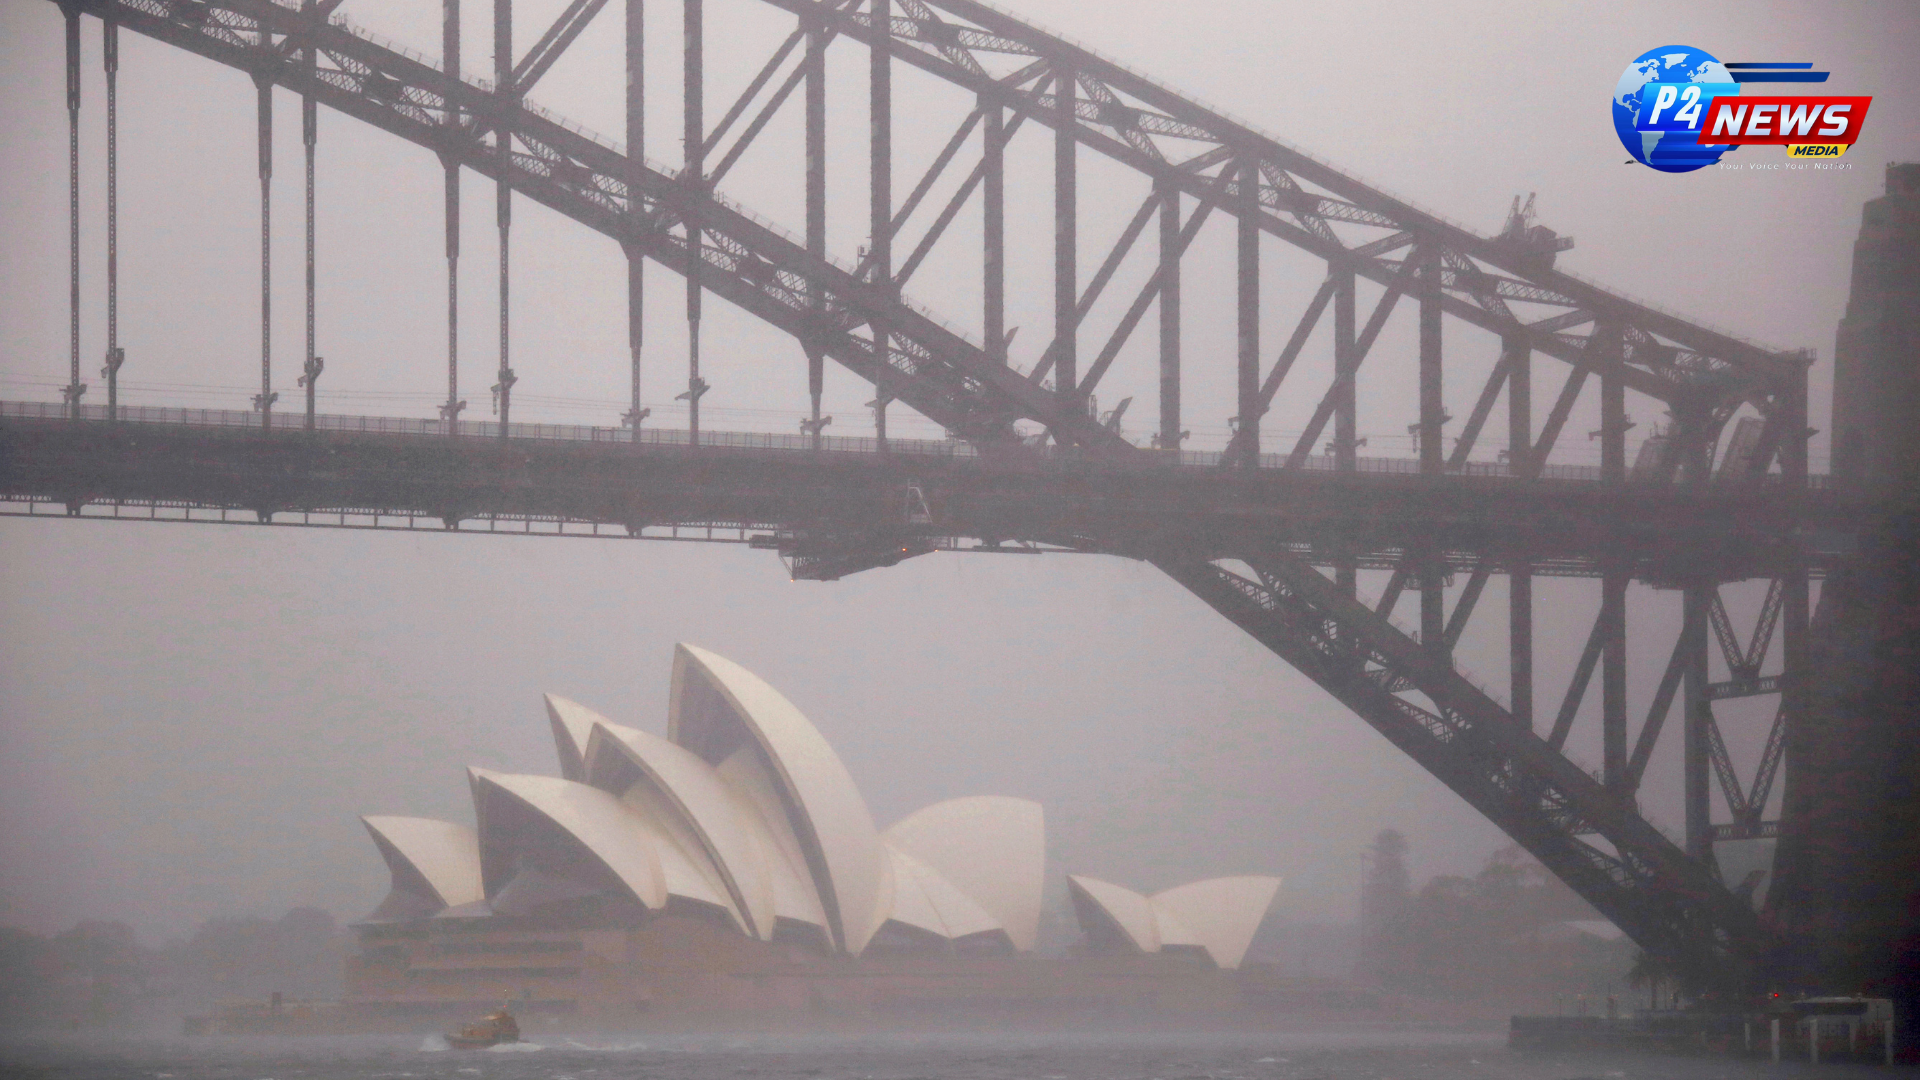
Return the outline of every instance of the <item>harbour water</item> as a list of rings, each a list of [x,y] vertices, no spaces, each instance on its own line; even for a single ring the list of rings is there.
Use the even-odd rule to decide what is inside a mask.
[[[1745,1080],[1749,1078],[1889,1076],[1885,1068],[1737,1060],[1721,1057],[1519,1053],[1506,1049],[1503,1030],[1371,1026],[1273,1034],[1194,1035],[1152,1034],[1052,1035],[975,1033],[920,1036],[573,1036],[542,1034],[525,1043],[483,1051],[451,1051],[436,1037],[181,1038],[16,1038],[0,1043],[0,1075],[12,1080],[679,1080]]]

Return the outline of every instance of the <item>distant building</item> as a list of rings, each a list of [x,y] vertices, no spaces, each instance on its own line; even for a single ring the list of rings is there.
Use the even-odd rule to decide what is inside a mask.
[[[549,695],[546,704],[560,762],[559,778],[468,770],[478,829],[423,818],[372,816],[363,820],[391,874],[391,891],[358,928],[362,948],[349,965],[349,1006],[363,1016],[400,1017],[470,1011],[513,998],[521,1015],[571,1014],[611,1023],[653,1011],[831,1012],[855,1016],[887,1011],[1095,1011],[1152,1004],[1192,1011],[1239,1007],[1239,982],[1220,974],[1238,967],[1281,882],[1273,877],[1219,878],[1146,896],[1086,877],[1069,880],[1084,940],[1071,961],[1035,959],[1045,866],[1043,809],[1031,800],[981,795],[935,803],[880,831],[840,759],[814,726],[780,693],[736,663],[683,644],[676,649],[666,738],[616,724],[571,701]]]

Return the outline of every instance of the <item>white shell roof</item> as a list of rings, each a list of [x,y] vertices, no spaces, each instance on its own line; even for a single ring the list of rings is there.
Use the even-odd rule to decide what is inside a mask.
[[[781,921],[817,928],[840,950],[857,956],[889,917],[947,939],[998,931],[1021,950],[1031,950],[1037,935],[1045,861],[1044,818],[1038,803],[1005,797],[968,797],[935,804],[900,821],[882,837],[844,764],[808,718],[768,683],[723,657],[684,643],[676,649],[668,739],[613,723],[577,702],[549,693],[544,700],[563,778],[469,771],[483,840],[496,819],[531,811],[574,840],[641,904],[657,911],[679,897],[723,910],[742,931],[771,941]],[[443,914],[484,915],[496,891],[517,880],[515,897],[532,904],[532,866],[509,868],[510,850],[496,839],[487,847],[460,826],[412,818],[368,818],[367,824],[405,895],[389,917],[412,918],[438,896]],[[1135,918],[1145,899],[1088,878],[1085,886],[1123,914],[1123,932],[1159,948],[1153,912]]]
[[[666,905],[668,889],[658,850],[659,836],[628,807],[608,793],[579,782],[550,777],[497,773],[473,767],[470,772],[478,805],[483,787],[491,786],[515,798],[575,838],[610,870],[646,908],[658,910]]]
[[[1170,947],[1187,947],[1204,948],[1204,946],[1182,919],[1172,911],[1153,903],[1152,898],[1147,898],[1151,908],[1160,947],[1163,951]]]
[[[1121,932],[1137,950],[1148,953],[1158,952],[1160,948],[1159,926],[1151,902],[1142,894],[1108,882],[1079,875],[1068,875],[1069,886],[1095,905]]]
[[[635,784],[619,799],[653,837],[668,897],[690,899],[715,907],[726,913],[736,928],[746,934],[748,925],[735,905],[718,869],[689,825],[661,792],[645,784]]]
[[[457,824],[425,818],[397,816],[365,816],[360,820],[379,842],[383,856],[394,855],[430,886],[443,906],[455,907],[484,899],[477,837],[472,830]],[[392,865],[389,857],[390,868],[397,878],[401,871]]]
[[[937,872],[947,882],[974,901],[999,924],[1017,949],[1030,952],[1035,946],[1043,900],[1045,864],[1044,813],[1039,803],[1000,795],[950,799],[922,808],[889,828],[883,835],[887,844]]]
[[[772,888],[762,855],[741,815],[736,798],[717,771],[694,753],[648,732],[602,721],[595,725],[587,749],[588,775],[599,777],[598,756],[617,752],[639,769],[648,784],[671,803],[674,812],[696,838],[728,897],[728,907],[744,913],[748,932],[770,939],[775,916]]]
[[[894,887],[889,918],[947,939],[1004,929],[1000,921],[927,864],[889,845],[888,852],[892,862]]]
[[[829,743],[792,703],[753,673],[709,651],[681,643],[676,649],[670,735],[674,743],[688,743],[682,712],[684,680],[701,676],[720,694],[766,756],[785,799],[800,819],[792,823],[804,851],[811,847],[819,860],[807,859],[819,893],[834,902],[827,906],[830,919],[837,915],[837,937],[842,948],[851,955],[861,952],[884,918],[892,870],[870,813],[851,777]]]
[[[1168,946],[1202,947],[1219,968],[1237,969],[1282,882],[1272,876],[1243,876],[1208,879],[1168,889],[1151,897],[1096,879],[1070,874],[1069,885],[1107,917],[1141,952],[1156,952]]]
[[[1163,919],[1170,915],[1180,921],[1192,943],[1204,947],[1217,965],[1224,969],[1237,969],[1283,881],[1273,876],[1237,876],[1208,879],[1179,886],[1154,895],[1150,902]]]
[[[594,724],[606,720],[596,712],[568,699],[551,694],[544,694],[544,700],[554,738],[562,776],[567,780],[584,781],[586,777],[584,766],[585,754]]]
[[[740,819],[747,827],[755,847],[761,852],[776,919],[788,919],[827,930],[826,915],[778,793],[756,750],[744,748],[725,759],[716,770],[733,795]]]

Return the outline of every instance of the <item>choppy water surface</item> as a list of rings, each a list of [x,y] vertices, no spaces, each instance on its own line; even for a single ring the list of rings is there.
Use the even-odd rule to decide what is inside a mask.
[[[52,1080],[737,1080],[1737,1080],[1815,1076],[1817,1071],[1797,1062],[1781,1065],[1717,1058],[1661,1058],[1627,1055],[1539,1055],[1510,1053],[1499,1031],[1453,1032],[1381,1029],[1265,1035],[1035,1035],[656,1037],[541,1036],[532,1042],[485,1051],[449,1051],[435,1038],[169,1039],[136,1040],[18,1039],[0,1043],[0,1077]],[[1890,1069],[1824,1066],[1818,1077],[1890,1077]]]

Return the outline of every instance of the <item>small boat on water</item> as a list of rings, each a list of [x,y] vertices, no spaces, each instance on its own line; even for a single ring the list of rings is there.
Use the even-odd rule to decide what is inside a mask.
[[[483,1049],[505,1043],[516,1043],[520,1041],[520,1033],[516,1022],[504,1007],[483,1018],[479,1023],[465,1026],[456,1033],[446,1034],[445,1039],[451,1049]]]

